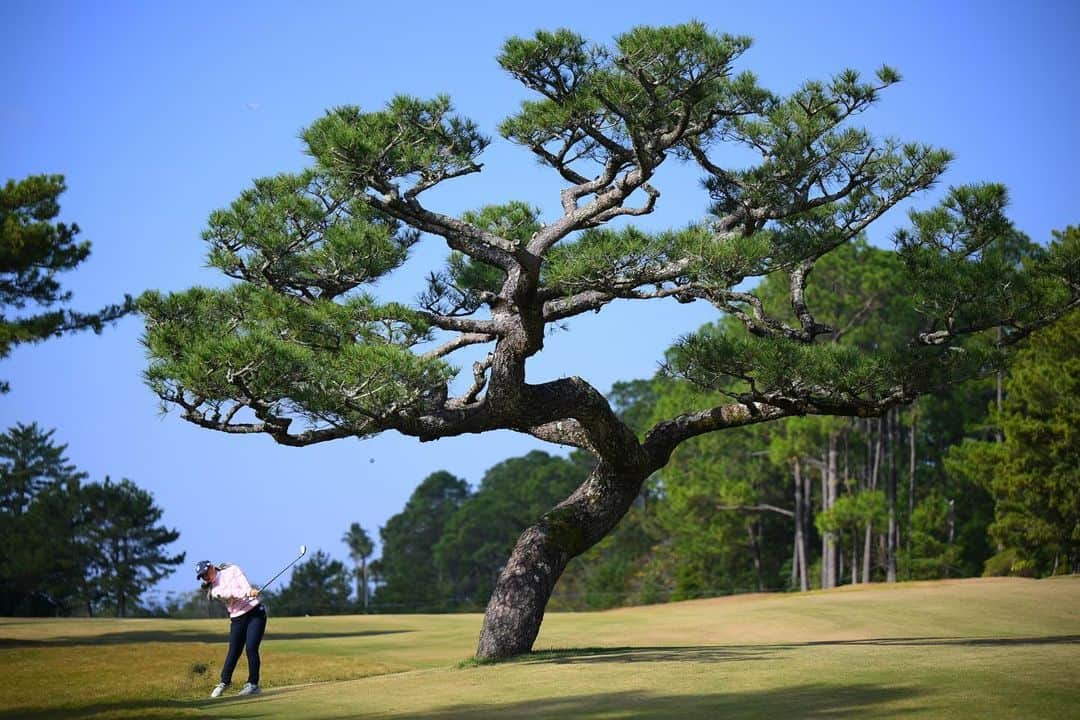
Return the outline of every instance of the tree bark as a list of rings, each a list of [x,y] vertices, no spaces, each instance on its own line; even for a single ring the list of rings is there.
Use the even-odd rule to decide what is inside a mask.
[[[886,426],[888,430],[888,451],[889,469],[886,484],[886,495],[888,519],[887,531],[886,562],[886,581],[894,584],[897,580],[897,564],[896,560],[898,531],[896,516],[896,498],[897,480],[895,411],[890,410],[886,417]]]
[[[834,587],[839,586],[842,582],[844,570],[844,555],[840,546],[839,542],[837,542],[833,551],[836,558],[836,579],[834,583]]]
[[[872,545],[872,523],[868,523],[865,529],[863,549],[862,582],[865,584],[870,582],[871,547]]]
[[[838,460],[837,437],[836,433],[830,433],[828,440],[828,449],[826,473],[827,479],[825,490],[827,504],[825,510],[831,509],[836,503],[838,487],[837,458]],[[827,553],[827,561],[824,565],[825,580],[824,587],[833,588],[838,585],[838,567],[837,538],[835,533],[827,532],[824,537]]]
[[[858,547],[857,538],[858,534],[857,529],[853,529],[851,535],[852,548],[851,551],[851,584],[858,584],[858,566],[857,562],[858,558],[857,551]]]
[[[755,585],[757,592],[762,592],[761,565],[761,560],[760,549],[754,531],[755,522],[746,523],[745,527],[747,532],[752,554],[752,558],[755,574]]]
[[[801,460],[796,456],[792,462],[793,468],[794,495],[795,507],[794,513],[795,529],[795,545],[793,557],[792,585],[797,579],[801,591],[805,592],[809,589],[806,564],[807,551],[806,546],[806,534],[804,528],[805,516],[803,492],[803,480],[801,476]]]
[[[607,534],[627,512],[640,491],[648,472],[639,468],[618,468],[602,460],[573,494],[523,532],[497,581],[486,610],[476,655],[479,659],[499,659],[530,652],[540,629],[547,603],[558,580],[570,560],[584,552]]]
[[[810,530],[813,526],[813,507],[812,502],[813,482],[809,473],[804,476],[804,490],[803,505],[804,509],[803,528],[803,547],[802,564],[804,573],[806,576],[806,588],[809,589],[809,572],[808,563],[810,555],[809,547],[810,537]]]
[[[822,589],[830,588],[828,568],[830,564],[830,546],[828,533],[821,533],[821,576],[820,581]],[[829,509],[828,502],[828,475],[827,466],[823,464],[820,469],[821,473],[821,512],[824,513]]]
[[[882,418],[877,419],[877,436],[874,445],[873,457],[869,475],[869,490],[874,491],[877,487],[883,451],[884,434]],[[873,525],[869,522],[865,531],[863,561],[863,583],[869,583],[870,577],[872,538]],[[870,421],[868,420],[866,429],[870,429]],[[868,449],[870,441],[868,431]]]
[[[917,458],[917,430],[918,410],[917,401],[912,406],[911,425],[909,431],[909,474],[907,532],[906,540],[907,548],[907,579],[911,578],[912,531]]]

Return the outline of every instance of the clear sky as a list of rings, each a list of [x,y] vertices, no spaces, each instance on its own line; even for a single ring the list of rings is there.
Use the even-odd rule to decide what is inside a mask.
[[[988,180],[1009,185],[1016,224],[1041,242],[1055,229],[1080,222],[1080,79],[1080,4],[1073,2],[647,2],[259,2],[53,2],[0,1],[0,181],[42,172],[66,174],[61,220],[78,222],[94,250],[87,263],[62,278],[78,309],[90,310],[150,288],[172,291],[223,280],[205,268],[205,248],[199,237],[209,212],[229,203],[253,178],[306,166],[297,133],[329,107],[346,103],[376,109],[397,92],[425,96],[444,92],[488,134],[527,95],[493,60],[506,37],[567,26],[599,42],[638,24],[670,24],[698,18],[718,31],[751,35],[756,42],[738,66],[756,72],[764,86],[780,93],[851,66],[867,74],[887,62],[905,76],[861,122],[877,134],[942,145],[957,154],[943,184]],[[167,592],[194,588],[190,562],[203,558],[240,563],[258,583],[294,555],[301,542],[347,561],[341,534],[356,520],[372,534],[401,508],[417,482],[443,468],[475,484],[494,463],[544,445],[509,433],[425,443],[394,435],[296,449],[279,447],[266,437],[225,436],[184,423],[174,411],[163,415],[155,396],[142,384],[141,319],[133,316],[98,336],[84,334],[17,349],[0,367],[13,390],[0,398],[0,427],[37,421],[68,445],[68,457],[94,479],[128,477],[154,494],[190,563],[158,587]],[[578,373],[606,392],[614,381],[651,376],[670,341],[714,317],[708,307],[650,303],[610,307],[550,337],[544,355],[529,364],[531,381]],[[485,171],[431,194],[429,204],[448,213],[518,198],[556,213],[558,184],[527,152],[497,139],[484,156]],[[672,167],[661,176],[659,209],[645,226],[681,225],[701,217],[706,203],[691,171]],[[375,288],[385,298],[409,300],[418,293],[427,270],[446,253],[437,239],[427,238],[401,273]],[[897,211],[884,217],[870,239],[883,244],[905,217]],[[945,185],[917,199],[917,206],[932,202]]]

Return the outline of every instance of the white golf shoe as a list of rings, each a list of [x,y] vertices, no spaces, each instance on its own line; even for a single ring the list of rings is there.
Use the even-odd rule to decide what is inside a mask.
[[[241,696],[255,695],[261,692],[260,686],[256,685],[249,682],[239,691],[238,695]]]
[[[227,687],[226,683],[220,683],[215,686],[211,693],[210,698],[217,698],[221,696]]]

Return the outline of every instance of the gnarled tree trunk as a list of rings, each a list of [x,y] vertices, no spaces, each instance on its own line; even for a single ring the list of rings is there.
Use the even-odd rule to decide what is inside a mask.
[[[530,652],[539,632],[546,606],[556,583],[570,560],[584,552],[607,534],[624,516],[639,493],[648,473],[645,469],[620,467],[602,460],[581,486],[569,497],[523,532],[497,582],[486,610],[476,655],[480,659],[499,659]]]

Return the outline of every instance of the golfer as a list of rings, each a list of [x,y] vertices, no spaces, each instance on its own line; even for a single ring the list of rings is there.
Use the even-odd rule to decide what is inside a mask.
[[[220,682],[211,693],[212,698],[220,697],[231,683],[234,670],[242,651],[246,649],[248,668],[248,680],[238,694],[242,696],[252,695],[260,693],[259,681],[260,667],[259,647],[265,631],[267,616],[264,606],[258,600],[259,590],[252,587],[241,569],[234,565],[215,566],[207,560],[196,562],[196,577],[203,582],[203,588],[209,590],[209,596],[224,601],[231,619],[229,649],[221,671]]]

